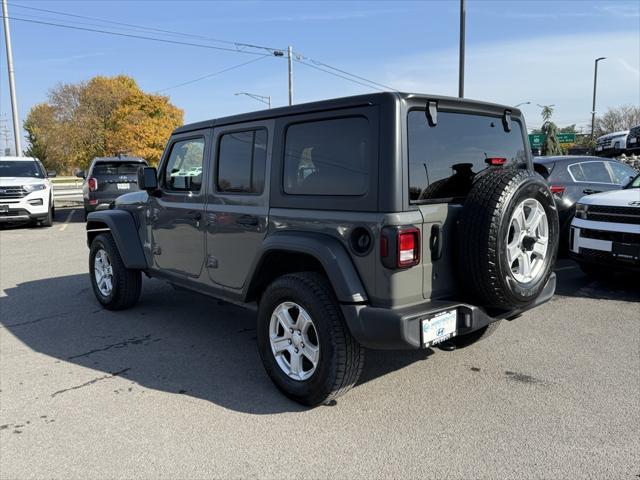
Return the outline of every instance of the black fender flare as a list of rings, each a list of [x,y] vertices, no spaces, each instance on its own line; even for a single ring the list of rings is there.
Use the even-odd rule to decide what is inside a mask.
[[[261,252],[251,271],[252,284],[254,279],[259,272],[264,259],[273,251],[302,253],[310,255],[320,262],[326,273],[329,281],[339,302],[351,304],[358,303],[365,303],[369,300],[357,270],[343,244],[337,239],[325,234],[305,232],[276,232],[266,237],[263,243]]]
[[[92,237],[101,232],[109,232],[114,239],[123,262],[127,268],[134,269],[146,270],[148,266],[140,240],[136,223],[130,212],[122,210],[113,209],[92,212],[88,214],[86,226],[87,230],[87,243],[89,247]]]

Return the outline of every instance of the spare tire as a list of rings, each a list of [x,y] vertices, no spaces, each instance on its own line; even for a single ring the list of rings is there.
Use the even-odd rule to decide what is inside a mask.
[[[547,185],[541,177],[529,170],[510,169],[492,169],[478,177],[466,198],[457,226],[458,271],[460,280],[474,302],[482,306],[509,309],[524,307],[533,302],[545,286],[551,274],[557,253],[559,228],[557,210],[551,193]]]

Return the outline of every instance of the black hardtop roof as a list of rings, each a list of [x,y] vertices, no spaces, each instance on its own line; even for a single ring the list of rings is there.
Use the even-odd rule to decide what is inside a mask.
[[[489,107],[493,109],[511,110],[513,116],[521,116],[520,109],[510,106],[454,97],[396,92],[380,92],[376,93],[330,99],[275,108],[268,110],[262,110],[198,122],[185,125],[174,130],[173,134],[182,133],[215,126],[246,122],[299,114],[311,113],[317,111],[337,109],[380,104],[384,102],[397,102],[405,100],[418,99],[452,102],[471,109],[476,108]]]
[[[135,157],[131,156],[121,155],[122,156],[104,157],[96,157],[93,159],[93,163],[115,162],[140,163],[146,163],[146,160],[139,157]]]

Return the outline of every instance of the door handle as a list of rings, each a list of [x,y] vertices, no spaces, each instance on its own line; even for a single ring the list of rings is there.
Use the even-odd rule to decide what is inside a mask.
[[[435,261],[440,259],[442,255],[442,248],[443,244],[442,239],[442,234],[440,225],[433,225],[431,229],[430,241],[429,241],[431,253],[431,260]]]
[[[245,226],[257,226],[259,222],[258,217],[250,215],[242,215],[236,219],[236,223]]]
[[[590,189],[584,189],[583,192],[584,194],[589,195],[599,193],[601,193],[601,191]]]

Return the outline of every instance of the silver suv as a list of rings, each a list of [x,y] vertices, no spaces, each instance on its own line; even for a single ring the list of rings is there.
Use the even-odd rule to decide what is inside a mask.
[[[307,405],[326,403],[351,388],[359,378],[366,349],[421,349],[448,342],[451,347],[468,345],[491,333],[502,319],[510,319],[551,298],[556,284],[552,269],[558,245],[558,216],[552,196],[544,180],[533,171],[522,112],[511,107],[451,98],[409,94],[381,93],[286,107],[185,125],[172,134],[158,168],[142,167],[137,174],[140,191],[121,195],[109,210],[89,213],[87,225],[90,277],[97,300],[108,309],[133,307],[140,294],[142,274],[167,280],[177,286],[245,305],[258,305],[257,342],[264,367],[276,386],[293,399]]]

